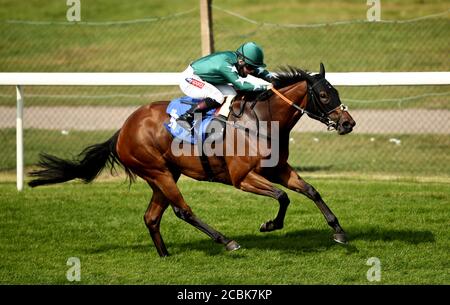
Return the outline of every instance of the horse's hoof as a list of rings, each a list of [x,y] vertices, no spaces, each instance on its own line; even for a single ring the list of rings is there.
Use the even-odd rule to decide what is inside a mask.
[[[347,237],[346,239],[346,234],[344,233],[337,233],[333,235],[333,238],[335,242],[342,244],[348,244]]]
[[[270,232],[275,230],[280,229],[284,226],[280,225],[282,226],[278,226],[273,222],[275,221],[270,220],[266,222],[262,224],[261,224],[260,228],[260,232]]]
[[[274,230],[274,225],[273,220],[272,222],[271,220],[261,224],[260,228],[260,232],[269,232]]]
[[[234,251],[239,249],[240,247],[240,245],[235,241],[233,240],[229,242],[226,245],[226,250],[229,251]]]

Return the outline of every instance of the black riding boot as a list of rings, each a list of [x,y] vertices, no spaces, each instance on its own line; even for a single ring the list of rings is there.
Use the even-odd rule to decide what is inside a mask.
[[[222,105],[213,99],[208,97],[208,98],[203,99],[202,101],[197,104],[192,106],[189,110],[178,118],[177,121],[178,124],[187,130],[189,130],[192,128],[192,124],[194,119],[194,114],[196,113],[200,113],[204,114],[210,110],[218,107]]]

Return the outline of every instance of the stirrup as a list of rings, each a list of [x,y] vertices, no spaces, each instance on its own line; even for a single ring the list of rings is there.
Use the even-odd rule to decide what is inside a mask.
[[[177,124],[181,126],[183,128],[188,131],[191,131],[193,127],[193,116],[189,114],[185,113],[178,118],[176,120]]]
[[[190,132],[193,128],[193,125],[187,121],[185,120],[177,120],[177,125],[178,125],[184,129]]]

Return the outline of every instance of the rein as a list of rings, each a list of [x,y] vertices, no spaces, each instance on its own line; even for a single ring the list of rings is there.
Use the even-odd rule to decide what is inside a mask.
[[[299,106],[285,96],[275,88],[271,88],[272,91],[285,102],[299,111],[303,114],[307,113],[306,114],[312,118],[317,120],[327,125],[328,130],[336,129],[337,124],[328,117],[329,114],[339,108],[343,111],[347,111],[347,107],[342,104],[327,113],[323,113],[319,115],[314,114]],[[311,86],[308,83],[308,94],[311,99],[316,106],[317,103],[317,99]],[[306,108],[306,103],[304,107]]]
[[[230,111],[233,116],[237,118],[241,118],[242,117],[245,110],[245,107],[248,101],[244,100],[243,101],[240,105],[239,113],[236,114],[233,109],[233,105],[234,101],[230,105]]]

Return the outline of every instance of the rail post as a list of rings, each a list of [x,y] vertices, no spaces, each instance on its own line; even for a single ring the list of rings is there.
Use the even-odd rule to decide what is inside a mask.
[[[23,93],[23,86],[17,84],[16,89],[16,100],[17,104],[16,125],[16,172],[17,178],[16,176],[17,191],[23,191],[24,173],[24,161],[23,126],[23,106],[24,102]]]

